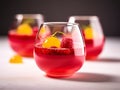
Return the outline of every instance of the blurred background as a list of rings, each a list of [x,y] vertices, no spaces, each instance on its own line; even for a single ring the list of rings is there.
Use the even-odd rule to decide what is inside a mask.
[[[119,23],[120,19],[120,5],[119,0],[1,0],[0,5],[0,36],[6,36],[7,34],[14,17],[15,14],[39,14],[39,13],[44,15],[45,19],[45,21],[68,21],[69,16],[74,15],[94,15],[98,16],[102,25],[105,36],[110,36],[119,37],[120,35],[120,27]]]

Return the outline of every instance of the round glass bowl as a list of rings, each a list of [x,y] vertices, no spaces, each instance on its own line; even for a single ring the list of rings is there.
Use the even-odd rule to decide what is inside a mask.
[[[35,39],[36,35],[38,31],[39,26],[44,22],[44,18],[43,15],[39,14],[18,14],[16,15],[15,15],[13,23],[10,28],[9,32],[8,33],[8,37],[9,43],[12,49],[18,54],[25,57],[33,57],[33,51]]]
[[[93,60],[97,59],[101,52],[102,52],[104,45],[105,41],[105,37],[103,33],[103,29],[102,28],[98,17],[96,16],[71,16],[70,18],[69,16],[69,21],[67,21],[73,23],[77,23],[81,26],[80,27],[82,30],[83,35],[86,47],[86,59],[89,60]]]
[[[54,77],[64,77],[73,75],[73,74],[81,68],[84,62],[85,58],[85,48],[83,39],[78,24],[74,23],[60,22],[46,22],[41,25],[38,33],[36,39],[34,50],[34,57],[37,65],[41,70],[45,72],[47,76]]]

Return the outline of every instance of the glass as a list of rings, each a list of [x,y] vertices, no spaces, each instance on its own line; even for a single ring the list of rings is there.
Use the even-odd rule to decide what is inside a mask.
[[[46,22],[42,24],[37,35],[36,40],[34,51],[34,56],[37,66],[47,74],[47,76],[56,77],[62,77],[69,76],[73,74],[81,68],[84,62],[85,58],[85,48],[82,36],[81,35],[80,28],[79,30],[78,24],[74,23],[60,22]]]
[[[82,30],[85,42],[86,48],[86,59],[89,60],[93,60],[97,59],[101,52],[102,52],[104,44],[105,38],[105,36],[104,36],[102,28],[98,17],[96,16],[71,16],[70,18],[69,16],[69,21],[67,22],[75,23],[79,23],[80,26]]]
[[[14,18],[13,24],[12,24],[8,33],[8,37],[9,43],[12,49],[18,54],[25,57],[33,57],[33,51],[35,39],[36,35],[38,31],[39,26],[44,22],[44,18],[43,15],[39,14],[16,14]]]

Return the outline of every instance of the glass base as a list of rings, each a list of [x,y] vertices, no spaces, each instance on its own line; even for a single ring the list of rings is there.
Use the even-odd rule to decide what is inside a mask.
[[[56,78],[66,78],[72,76],[74,74],[46,74],[47,77]]]
[[[92,61],[97,60],[98,56],[86,56],[86,60],[88,61]]]

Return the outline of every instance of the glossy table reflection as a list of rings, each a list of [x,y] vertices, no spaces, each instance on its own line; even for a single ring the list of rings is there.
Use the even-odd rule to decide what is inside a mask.
[[[10,64],[9,61],[10,57],[11,57],[15,54],[11,48],[10,47],[8,43],[7,37],[0,37],[0,90],[89,90],[120,90],[120,38],[108,37],[106,40],[105,46],[103,51],[100,56],[98,60],[92,61],[86,61],[81,70],[71,77],[62,79],[52,78],[45,76],[43,72],[38,69],[40,68],[37,67],[33,58],[22,58],[24,59],[24,63],[22,64]]]

